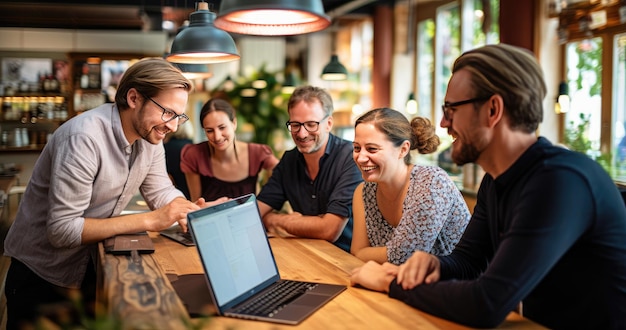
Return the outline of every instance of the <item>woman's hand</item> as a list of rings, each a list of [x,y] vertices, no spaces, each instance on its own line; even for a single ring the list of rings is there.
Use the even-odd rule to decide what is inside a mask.
[[[359,285],[372,290],[384,292],[388,292],[390,284],[396,276],[397,272],[398,266],[389,263],[379,264],[373,261],[369,261],[363,265],[353,270],[350,279],[352,286]]]
[[[397,283],[402,286],[403,289],[408,290],[424,283],[427,284],[434,283],[438,281],[440,277],[440,263],[438,257],[422,251],[416,251],[405,263],[399,266],[397,277]]]

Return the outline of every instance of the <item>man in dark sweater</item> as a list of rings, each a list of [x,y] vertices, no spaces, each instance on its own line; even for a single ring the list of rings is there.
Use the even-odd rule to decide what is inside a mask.
[[[452,159],[456,164],[477,163],[487,172],[477,193],[477,205],[464,235],[450,256],[438,257],[418,251],[401,267],[371,262],[353,271],[351,278],[353,284],[376,290],[388,292],[390,296],[431,314],[473,327],[496,327],[520,304],[525,317],[550,328],[561,329],[626,329],[626,208],[614,182],[598,164],[584,155],[552,145],[547,139],[534,135],[543,116],[543,101],[546,89],[541,69],[532,54],[519,48],[501,44],[485,46],[465,53],[455,62],[443,107],[444,115],[440,123],[455,140],[452,145]]]

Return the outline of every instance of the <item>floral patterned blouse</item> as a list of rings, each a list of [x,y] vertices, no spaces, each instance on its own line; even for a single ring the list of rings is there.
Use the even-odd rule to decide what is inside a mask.
[[[438,167],[415,165],[411,171],[409,187],[403,206],[403,215],[397,227],[392,227],[383,217],[378,207],[376,198],[377,182],[365,182],[363,189],[363,196],[365,208],[365,219],[368,237],[371,246],[386,246],[388,262],[398,265],[406,261],[414,251],[419,250],[440,256],[450,254],[460,239],[469,221],[471,215],[465,202],[459,190],[445,171]]]

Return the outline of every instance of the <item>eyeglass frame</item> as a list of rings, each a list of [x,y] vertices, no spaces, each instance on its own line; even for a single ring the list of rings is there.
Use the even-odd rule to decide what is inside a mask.
[[[322,121],[323,121],[330,116],[329,115],[325,115],[320,121],[310,121],[302,122],[292,121],[288,121],[285,123],[289,132],[293,133],[297,133],[304,127],[307,132],[312,133],[319,131],[319,126]],[[313,122],[316,126],[315,130],[310,130],[305,126],[308,124],[312,124]],[[298,129],[294,131],[291,126],[293,124],[297,124],[299,125]]]
[[[176,119],[178,119],[178,126],[179,126],[189,121],[189,117],[185,114],[184,113],[180,114],[178,114],[174,111],[166,108],[161,105],[149,96],[142,94],[143,97],[149,100],[159,107],[163,112],[162,113],[161,118],[165,124]],[[166,113],[167,112],[173,113],[173,117],[167,120],[164,118]]]
[[[444,118],[449,122],[452,118],[447,109],[450,108],[457,107],[463,105],[472,103],[483,102],[483,103],[489,100],[493,95],[489,95],[491,96],[478,97],[460,101],[456,102],[445,102],[441,105],[443,113]],[[453,109],[449,109],[449,111],[454,111]]]

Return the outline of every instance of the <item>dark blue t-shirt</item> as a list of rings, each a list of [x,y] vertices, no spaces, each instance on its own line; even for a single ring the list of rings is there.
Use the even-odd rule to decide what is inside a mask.
[[[352,199],[355,188],[362,180],[361,174],[352,158],[352,143],[330,134],[324,155],[320,161],[320,168],[316,179],[312,181],[306,171],[304,156],[295,148],[286,152],[278,164],[274,169],[270,178],[264,186],[258,196],[259,200],[277,210],[281,209],[287,200],[290,204],[293,210],[307,216],[315,216],[330,213],[349,218],[348,222],[338,240],[333,243],[346,251],[350,251],[353,224],[352,213]]]

